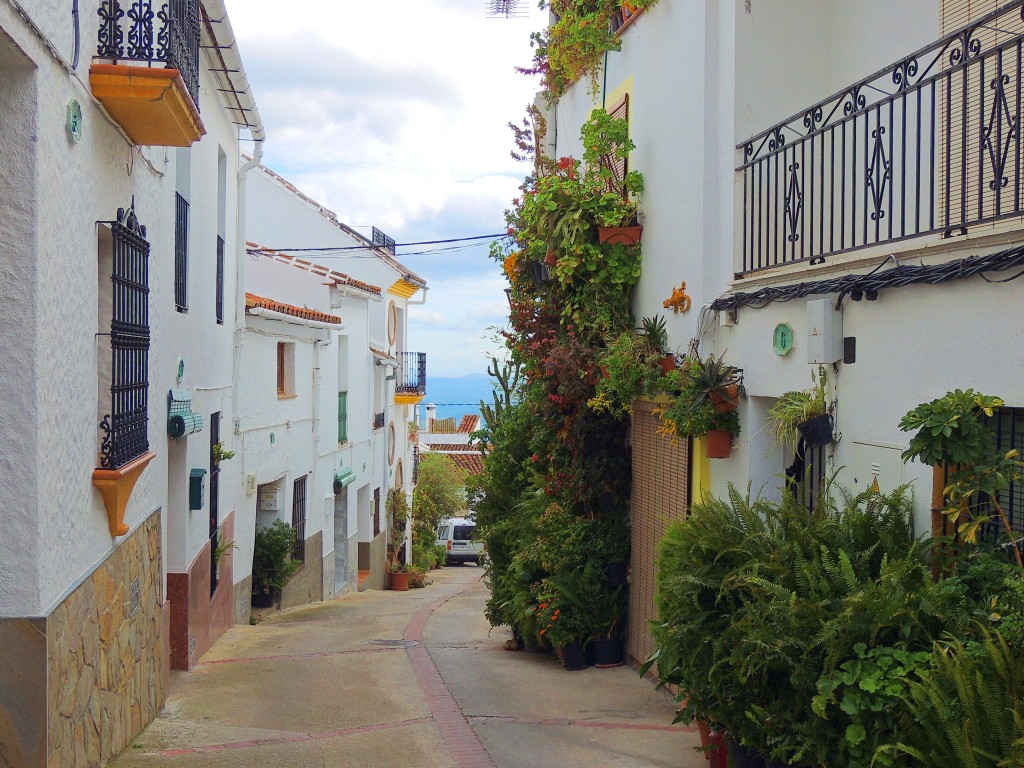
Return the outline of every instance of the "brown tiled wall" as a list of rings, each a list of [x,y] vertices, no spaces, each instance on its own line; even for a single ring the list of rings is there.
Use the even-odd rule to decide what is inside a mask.
[[[211,547],[208,541],[193,561],[187,573],[168,573],[168,599],[171,605],[170,630],[171,668],[190,671],[200,658],[233,623],[234,615],[233,570],[233,550],[229,550],[223,557],[219,565],[219,577],[217,592],[210,597],[210,565]],[[220,524],[220,535],[228,540],[233,540],[233,511]]]

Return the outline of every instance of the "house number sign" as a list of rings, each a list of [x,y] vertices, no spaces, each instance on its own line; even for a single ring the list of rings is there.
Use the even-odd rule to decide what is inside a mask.
[[[787,323],[780,323],[775,327],[773,335],[773,344],[775,353],[780,356],[788,355],[792,351],[794,339],[794,333],[792,327]]]
[[[66,128],[69,137],[76,144],[80,142],[82,137],[82,125],[83,117],[80,105],[76,100],[71,100],[67,105]]]

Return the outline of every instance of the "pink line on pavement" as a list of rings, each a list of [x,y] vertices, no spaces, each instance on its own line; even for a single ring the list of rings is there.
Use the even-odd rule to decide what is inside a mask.
[[[608,729],[642,730],[676,732],[695,732],[695,728],[691,726],[648,724],[575,720],[559,718],[523,718],[504,716],[485,716],[470,716],[471,722],[522,725],[562,726]]]
[[[458,768],[496,768],[493,762],[441,677],[429,652],[424,646],[420,645],[406,649],[419,686],[423,693],[444,741]],[[425,626],[432,614],[443,605],[480,581],[480,577],[455,592],[421,609],[407,625],[404,634],[404,639],[422,642]]]

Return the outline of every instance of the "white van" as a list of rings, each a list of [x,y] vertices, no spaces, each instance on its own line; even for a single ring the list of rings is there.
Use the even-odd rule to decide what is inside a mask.
[[[447,564],[472,562],[479,565],[483,551],[483,543],[472,539],[476,523],[467,518],[456,517],[442,520],[437,529],[437,544],[446,546],[446,558]]]

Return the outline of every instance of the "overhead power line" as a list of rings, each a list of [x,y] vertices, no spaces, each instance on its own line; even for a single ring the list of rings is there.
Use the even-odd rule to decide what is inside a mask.
[[[366,244],[367,245],[349,246],[298,247],[263,247],[267,250],[286,252],[335,252],[374,249],[380,245]],[[494,234],[426,241],[420,241],[404,243],[395,243],[395,248],[402,247],[443,244],[447,244],[507,237],[505,233]]]

